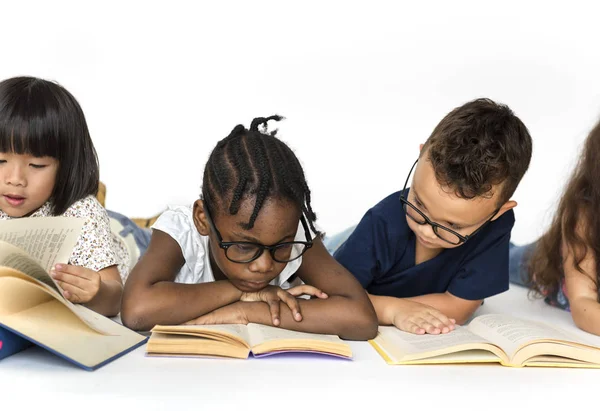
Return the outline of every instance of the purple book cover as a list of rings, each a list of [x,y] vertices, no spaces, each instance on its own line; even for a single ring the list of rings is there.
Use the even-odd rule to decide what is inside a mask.
[[[352,357],[345,356],[321,351],[301,350],[282,350],[278,351],[273,351],[266,353],[259,354],[249,353],[252,357],[257,359],[267,357],[281,355],[287,357],[296,357],[300,358],[306,356],[319,356],[342,359],[352,361]],[[194,358],[217,359],[223,359],[238,360],[239,358],[211,355],[207,354],[203,355],[195,354],[161,354],[151,353],[153,354],[146,353],[145,356],[150,357],[159,357],[182,358]]]
[[[256,358],[260,358],[274,355],[283,354],[287,354],[314,355],[334,357],[343,359],[352,360],[352,357],[349,357],[332,353],[325,352],[321,351],[305,350],[281,350],[277,351],[273,351],[265,353],[260,354],[256,354],[252,353],[252,356]]]

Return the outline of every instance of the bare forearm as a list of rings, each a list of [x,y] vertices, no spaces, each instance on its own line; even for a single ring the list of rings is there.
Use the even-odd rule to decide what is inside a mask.
[[[97,293],[92,300],[85,304],[86,307],[102,315],[109,317],[116,316],[119,312],[123,288],[122,284],[118,281],[112,280],[104,280],[100,282],[100,287]]]
[[[122,319],[124,324],[133,329],[140,330],[147,330],[158,324],[166,325],[181,324],[239,300],[243,293],[227,280],[198,284],[183,284],[166,281],[158,282],[146,288],[143,292],[139,291],[130,295],[126,293],[124,297],[122,312]]]
[[[400,309],[401,299],[393,297],[373,295],[369,294],[370,301],[375,309],[377,315],[378,321],[380,325],[392,325],[395,312]]]
[[[468,320],[481,302],[462,300],[447,294],[428,294],[428,295],[406,298],[400,298],[385,296],[368,295],[377,313],[378,320],[380,325],[395,325],[394,319],[397,313],[400,313],[407,309],[406,302],[415,302],[429,306],[437,310],[449,318],[454,319],[457,323],[462,324]]]
[[[572,317],[576,325],[581,329],[585,331],[596,335],[600,335],[600,304],[592,298],[579,298],[577,299],[571,300],[570,304]]]
[[[292,313],[287,305],[280,303],[280,323],[279,327],[292,330],[323,334],[333,334],[349,340],[366,340],[374,338],[377,332],[377,325],[372,320],[372,312],[368,306],[364,311],[349,298],[340,296],[331,296],[326,299],[299,300],[300,309],[302,314],[302,321],[297,321],[292,317]],[[267,304],[259,302],[242,303],[247,314],[248,321],[261,324],[272,325],[271,315]]]
[[[469,320],[477,308],[481,303],[481,301],[471,301],[459,299],[447,293],[436,293],[434,294],[430,294],[408,298],[406,299],[428,305],[438,310],[450,318],[455,319],[458,324],[463,324]]]

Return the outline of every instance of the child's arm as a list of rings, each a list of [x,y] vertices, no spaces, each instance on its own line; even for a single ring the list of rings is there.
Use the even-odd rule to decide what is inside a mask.
[[[119,312],[123,287],[122,282],[117,266],[115,265],[103,269],[98,272],[84,267],[64,264],[57,264],[51,272],[51,274],[61,287],[65,298],[74,303],[79,303],[100,314],[111,317],[116,316]]]
[[[307,332],[338,335],[342,338],[354,340],[367,340],[375,337],[377,332],[377,320],[376,315],[365,291],[352,275],[345,268],[335,261],[325,248],[321,240],[316,238],[313,247],[304,254],[302,264],[297,273],[299,278],[307,284],[315,287],[325,293],[329,297],[309,300],[299,300],[299,304],[302,314],[302,321],[297,321],[292,317],[292,312],[286,304],[280,304],[280,326],[283,328]],[[237,302],[191,322],[203,324],[210,323],[249,322],[272,325],[272,320],[268,305],[262,302]]]
[[[167,325],[180,324],[224,306],[240,300],[242,292],[226,280],[197,284],[182,284],[173,282],[177,274],[185,262],[180,246],[171,236],[155,228],[152,233],[152,237],[147,251],[133,269],[129,276],[124,288],[121,317],[124,325],[135,330],[148,330],[157,324]]]
[[[446,333],[454,329],[454,324],[464,324],[472,315],[481,304],[481,300],[468,300],[457,297],[448,292],[425,295],[407,298],[400,298],[384,296],[369,295],[377,314],[380,325],[393,325],[404,331],[420,334],[426,333],[433,334]]]
[[[425,304],[434,308],[446,316],[455,320],[459,324],[463,324],[468,321],[476,310],[480,307],[483,300],[467,300],[456,296],[447,291],[444,293],[440,293],[430,294],[408,298],[409,300]]]
[[[574,255],[572,249],[563,244],[562,248],[563,260],[563,267],[571,312],[573,320],[578,327],[585,331],[596,335],[600,335],[600,304],[598,301],[598,290],[596,280],[596,263],[593,251],[588,248],[585,251],[585,256],[580,265],[583,273],[577,270],[574,264]]]
[[[394,297],[373,295],[369,294],[369,297],[376,311],[380,325],[393,325],[401,330],[417,334],[437,334],[450,332],[454,329],[455,319],[446,317],[446,315],[435,308],[424,303],[418,302],[410,298],[398,298]]]

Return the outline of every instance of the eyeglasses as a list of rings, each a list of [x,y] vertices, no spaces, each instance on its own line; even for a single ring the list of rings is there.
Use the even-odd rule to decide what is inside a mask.
[[[487,220],[477,229],[469,235],[464,236],[449,228],[432,221],[421,211],[415,206],[409,202],[405,196],[406,189],[410,176],[418,161],[417,159],[411,168],[406,180],[404,187],[400,196],[400,200],[403,205],[403,208],[407,216],[420,225],[429,224],[432,228],[437,237],[444,241],[453,245],[458,245],[463,243],[483,229],[488,224],[489,224],[499,211],[500,207],[493,213],[491,217]]]
[[[300,221],[304,229],[307,241],[303,242],[301,241],[283,242],[269,246],[258,243],[242,241],[234,242],[224,242],[222,237],[215,224],[205,200],[204,205],[204,210],[208,218],[209,223],[214,231],[219,241],[219,247],[224,250],[227,259],[235,263],[249,263],[259,258],[265,250],[269,251],[273,260],[282,263],[290,262],[299,258],[313,245],[308,225],[303,215],[301,216]]]

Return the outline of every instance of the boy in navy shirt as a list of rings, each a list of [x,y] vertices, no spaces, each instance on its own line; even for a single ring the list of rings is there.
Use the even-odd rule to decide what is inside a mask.
[[[469,319],[485,298],[506,291],[509,283],[508,262],[510,233],[515,221],[512,209],[518,204],[510,199],[531,162],[532,142],[528,130],[507,106],[498,104],[488,99],[477,99],[455,109],[444,117],[420,150],[419,157],[410,170],[403,190],[390,195],[368,211],[351,235],[334,254],[335,258],[357,278],[369,294],[381,325],[393,325],[402,330],[419,334],[436,334],[450,332],[456,323],[462,324]]]

